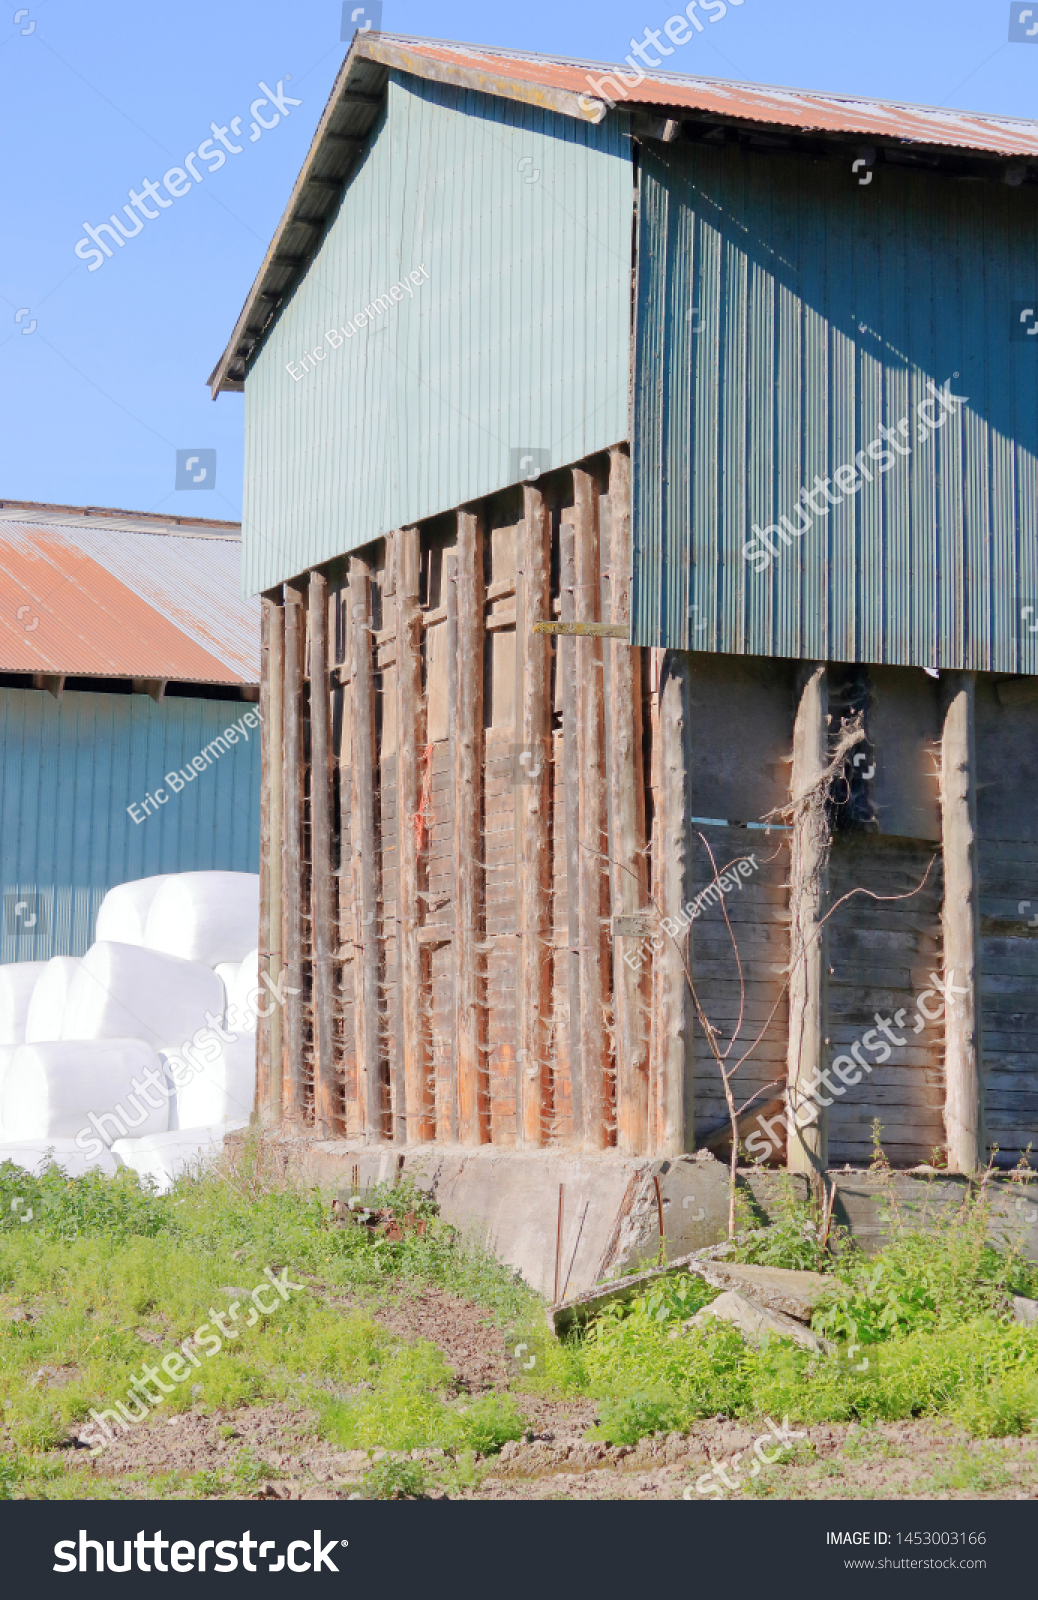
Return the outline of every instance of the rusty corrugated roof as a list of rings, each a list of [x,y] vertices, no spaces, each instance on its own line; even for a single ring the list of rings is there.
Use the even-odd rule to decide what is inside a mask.
[[[567,93],[585,99],[579,110],[593,119],[603,114],[606,98],[620,105],[683,108],[715,116],[793,129],[899,140],[940,147],[1019,157],[1038,156],[1038,121],[1005,117],[852,96],[653,71],[638,78],[627,64],[620,79],[617,66],[482,47],[382,35],[361,46],[370,58],[423,75],[423,64],[442,64],[462,75],[474,74]],[[492,88],[490,92],[502,92],[500,81]]]
[[[18,522],[8,513],[0,521],[0,671],[84,677],[141,678],[219,684],[256,684],[259,676],[259,621],[257,601],[239,598],[240,541],[234,537],[193,537],[75,523],[67,513],[50,521]]]
[[[222,390],[242,391],[249,360],[281,305],[305,273],[323,230],[360,160],[368,133],[376,120],[390,69],[548,108],[583,121],[600,122],[612,104],[630,110],[675,111],[755,128],[842,136],[993,157],[1038,159],[1038,121],[655,71],[637,80],[629,67],[389,34],[357,33],[338,74],[302,168],[226,348],[208,380],[214,400]]]

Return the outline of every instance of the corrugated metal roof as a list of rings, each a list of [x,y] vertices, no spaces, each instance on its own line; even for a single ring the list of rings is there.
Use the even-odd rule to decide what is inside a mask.
[[[851,96],[654,71],[636,81],[631,70],[600,63],[396,35],[357,34],[335,82],[306,159],[228,343],[208,381],[214,399],[223,390],[240,391],[253,354],[278,311],[303,276],[337,213],[343,191],[356,171],[385,94],[388,69],[541,107],[586,122],[599,123],[609,112],[605,97],[623,109],[662,108],[746,126],[890,141],[903,145],[1015,158],[1038,158],[1038,122]]]
[[[482,73],[496,80],[489,92],[506,93],[505,82],[561,90],[580,97],[579,115],[602,116],[605,96],[621,105],[684,108],[716,116],[801,130],[898,139],[916,143],[1009,156],[1038,156],[1038,122],[853,96],[654,71],[636,79],[629,65],[622,67],[623,79],[616,78],[617,66],[491,48],[381,35],[361,47],[371,58],[423,74],[423,66],[439,62],[463,73]]]
[[[0,609],[0,671],[91,677],[132,677],[203,683],[254,684],[259,680],[259,603],[239,598],[241,543],[235,538],[179,536],[68,521],[15,522],[9,512],[0,522],[0,582],[5,600]]]

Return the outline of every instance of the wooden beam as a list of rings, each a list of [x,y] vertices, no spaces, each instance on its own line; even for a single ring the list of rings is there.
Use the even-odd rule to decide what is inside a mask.
[[[564,834],[566,865],[568,1043],[572,1142],[577,1143],[583,1138],[583,1111],[580,1010],[580,917],[579,913],[580,833],[578,766],[578,713],[576,639],[563,635],[558,644],[557,668],[562,680]],[[575,538],[573,521],[563,520],[559,527],[560,607],[563,620],[573,621],[575,612]]]
[[[446,592],[446,617],[448,668],[448,747],[452,841],[452,864],[456,862],[453,847],[455,820],[458,815],[458,692],[459,670],[458,655],[459,633],[458,589],[458,545],[443,553],[442,584]],[[457,1026],[459,990],[456,942],[452,933],[453,950],[451,968],[451,1014],[455,1025],[449,1029],[449,1102],[446,1119],[451,1142],[457,1142],[459,1137],[458,1045]],[[457,872],[454,864],[454,917],[457,925]]]
[[[352,849],[355,959],[354,966],[354,1024],[359,1092],[362,1096],[365,1136],[372,1141],[385,1137],[386,1110],[379,1019],[379,933],[378,867],[376,855],[376,783],[377,761],[373,646],[371,624],[371,565],[366,556],[356,553],[350,560],[351,621],[353,647],[351,835]]]
[[[290,582],[285,587],[285,643],[283,764],[284,826],[282,846],[282,874],[284,901],[284,953],[286,988],[284,1031],[287,1056],[287,1098],[284,1110],[286,1119],[298,1125],[306,1119],[306,1079],[304,1058],[305,1000],[302,911],[303,889],[303,841],[302,836],[303,768],[302,703],[306,618],[301,588]]]
[[[628,916],[643,911],[648,904],[646,874],[646,825],[642,735],[642,651],[614,643],[610,648],[610,806],[613,916]],[[649,1153],[648,1026],[645,963],[638,964],[644,938],[613,937],[613,982],[616,1044],[617,1144],[626,1155]],[[609,557],[613,623],[629,629],[632,556],[630,526],[630,458],[625,449],[617,448],[610,452],[611,535]]]
[[[601,639],[584,635],[576,640],[577,676],[577,714],[580,851],[579,860],[580,1035],[583,1082],[583,1141],[589,1149],[603,1149],[613,1143],[614,1110],[606,1037],[606,1012],[608,997],[605,918],[608,914],[607,865],[602,856],[607,847],[605,773],[603,654]],[[585,468],[573,470],[575,601],[577,623],[598,623],[600,576],[599,489],[596,476]]]
[[[314,1125],[318,1136],[328,1139],[336,1134],[340,1117],[340,1089],[335,1050],[335,1018],[338,996],[336,949],[335,889],[332,859],[332,781],[330,747],[330,693],[328,635],[328,586],[326,576],[315,570],[310,573],[309,600],[310,634],[311,816],[311,848],[315,1043]]]
[[[261,762],[260,785],[259,911],[259,971],[268,972],[271,916],[270,887],[270,698],[269,686],[271,615],[274,603],[266,596],[262,596],[260,611],[260,742]],[[269,1120],[270,1084],[270,1015],[257,1014],[256,1023],[256,1084],[254,1113],[265,1125]]]
[[[664,930],[654,958],[659,1021],[656,1094],[657,1153],[668,1157],[694,1149],[694,1011],[686,970],[692,964],[687,929],[682,932],[678,914],[692,897],[692,851],[687,817],[691,772],[691,652],[668,649],[662,657],[659,691],[659,735],[660,743],[657,846],[659,853],[659,902],[664,917],[675,921],[678,930],[672,938]]]
[[[419,858],[415,823],[420,808],[419,749],[425,742],[425,716],[421,680],[420,529],[414,526],[401,530],[396,537],[398,550],[396,675],[397,697],[398,937],[400,941],[400,1010],[403,1065],[402,1095],[398,1094],[397,1114],[405,1141],[415,1143],[434,1137],[424,1019],[424,959],[420,942]]]
[[[278,985],[282,974],[283,936],[284,746],[284,711],[285,613],[283,598],[271,599],[269,615],[269,648],[267,664],[268,709],[260,737],[266,742],[269,780],[269,937],[266,949],[266,969],[273,984]],[[284,1090],[284,1021],[281,1007],[268,1000],[269,1059],[270,1063],[266,1119],[272,1126],[280,1123],[283,1112]],[[265,955],[261,949],[261,967]]]
[[[515,776],[518,819],[519,969],[517,975],[518,1047],[516,1143],[538,1148],[547,1143],[551,1080],[549,1046],[552,1007],[550,806],[551,762],[551,682],[552,648],[549,638],[516,635],[521,667],[518,754]],[[524,518],[520,532],[520,559],[523,611],[526,616],[547,615],[550,609],[551,543],[551,509],[542,490],[530,484],[524,486]]]
[[[788,996],[787,1093],[787,1165],[789,1170],[808,1174],[819,1184],[828,1162],[828,1110],[820,1101],[827,1097],[804,1092],[818,1081],[824,1067],[827,1002],[827,929],[821,924],[828,887],[828,838],[825,823],[820,823],[817,807],[795,817],[790,837],[790,974]],[[828,766],[828,678],[825,664],[807,662],[798,671],[790,796],[796,801],[815,785]]]
[[[984,1114],[982,1029],[979,993],[980,958],[979,939],[976,796],[975,711],[976,676],[974,672],[941,672],[943,712],[940,783],[944,885],[942,912],[943,960],[946,994],[944,1020],[945,1036],[945,1123],[949,1171],[973,1173],[986,1161]]]
[[[463,1144],[480,1144],[488,1138],[488,1092],[484,1059],[485,1014],[481,955],[477,948],[482,941],[485,878],[482,798],[484,645],[483,523],[479,512],[467,510],[457,512],[458,681],[455,751],[457,800],[454,819],[456,1023],[458,1062],[459,1138]]]

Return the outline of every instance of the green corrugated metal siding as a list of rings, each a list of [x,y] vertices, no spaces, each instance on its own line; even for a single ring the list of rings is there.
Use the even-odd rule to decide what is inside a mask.
[[[119,883],[163,872],[217,869],[257,872],[259,850],[259,728],[224,753],[161,808],[137,824],[125,809],[162,784],[166,772],[187,767],[217,735],[253,708],[241,703],[171,697],[158,706],[145,696],[66,692],[59,702],[47,693],[0,687],[0,872],[4,901],[0,926],[0,961],[38,960],[61,954],[82,954],[91,942],[97,910],[106,890]],[[38,923],[32,934],[10,932],[9,895],[29,897]]]
[[[632,166],[625,120],[612,116],[597,128],[532,106],[394,74],[366,154],[311,265],[254,358],[245,385],[244,593],[254,593],[398,527],[499,490],[517,479],[508,464],[514,446],[547,449],[555,466],[574,461],[628,436]],[[424,262],[430,281],[336,351],[323,346],[323,337]],[[327,352],[316,368],[296,383],[285,365],[319,343]]]
[[[866,188],[840,163],[670,145],[646,150],[641,168],[634,408],[634,643],[762,655],[1038,673],[1038,555],[1038,339],[1010,342],[1013,303],[1038,295],[1038,201],[1033,190],[880,166]],[[791,515],[801,489],[827,477],[904,416],[910,419],[912,452],[822,517],[759,575],[741,556],[754,530]],[[926,444],[914,437],[928,379],[969,399]]]

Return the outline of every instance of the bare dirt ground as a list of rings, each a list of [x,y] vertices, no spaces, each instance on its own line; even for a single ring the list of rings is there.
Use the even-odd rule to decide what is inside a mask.
[[[442,1450],[417,1451],[434,1497],[485,1500],[626,1500],[706,1498],[695,1486],[711,1468],[722,1467],[724,1498],[823,1499],[1038,1499],[1038,1439],[978,1441],[943,1423],[916,1421],[869,1426],[827,1424],[803,1427],[785,1459],[762,1463],[752,1450],[763,1429],[719,1418],[698,1423],[690,1432],[614,1448],[585,1438],[597,1419],[594,1401],[559,1401],[520,1395],[516,1399],[529,1424],[526,1436],[461,1474]],[[95,1457],[72,1442],[59,1454],[68,1470],[89,1475],[93,1497],[110,1481],[113,1494],[149,1495],[149,1484],[161,1478],[165,1494],[192,1493],[197,1497],[335,1499],[357,1494],[373,1458],[363,1451],[343,1451],[316,1438],[316,1415],[280,1404],[206,1415],[191,1412],[169,1419],[158,1414]],[[426,1338],[440,1347],[454,1372],[458,1391],[473,1396],[507,1388],[512,1370],[504,1335],[481,1308],[431,1289],[374,1310],[388,1328],[404,1338]],[[234,1468],[244,1450],[258,1466],[248,1486],[235,1479]]]

